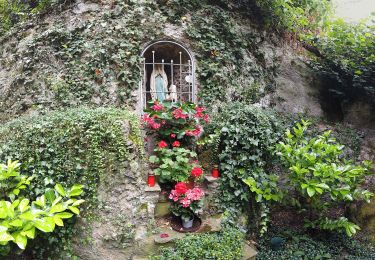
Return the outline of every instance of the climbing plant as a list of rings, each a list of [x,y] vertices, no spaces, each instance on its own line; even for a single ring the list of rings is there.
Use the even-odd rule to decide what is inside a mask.
[[[108,174],[119,174],[124,164],[135,159],[142,154],[140,134],[138,117],[125,110],[106,108],[101,108],[93,110],[86,108],[80,108],[59,112],[51,113],[47,116],[28,117],[17,119],[5,124],[0,127],[0,161],[11,159],[23,162],[19,169],[26,175],[35,175],[29,195],[31,199],[42,196],[47,187],[59,183],[65,187],[80,183],[85,185],[84,192],[81,197],[86,200],[85,207],[88,214],[97,204],[97,188],[100,180],[105,181]],[[43,252],[48,252],[50,246],[57,253],[69,244],[69,237],[76,232],[71,225],[67,225],[60,233],[54,233],[46,238],[48,242],[35,244],[35,246],[43,244]],[[55,244],[63,240],[67,242]]]
[[[220,168],[222,175],[220,179],[220,204],[226,209],[235,209],[236,213],[244,212],[251,213],[254,217],[256,227],[260,225],[265,227],[267,222],[269,202],[280,200],[280,195],[277,188],[277,182],[278,178],[273,172],[272,168],[275,157],[272,149],[282,136],[282,121],[275,116],[273,112],[254,107],[250,105],[245,106],[239,102],[225,106],[213,119],[212,124],[208,127],[207,132],[212,132],[216,129],[221,129],[220,142],[218,152],[219,156]],[[259,219],[263,213],[262,219]]]

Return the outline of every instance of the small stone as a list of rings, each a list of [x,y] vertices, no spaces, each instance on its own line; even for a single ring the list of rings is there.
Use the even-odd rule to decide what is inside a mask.
[[[135,241],[138,241],[146,237],[147,235],[147,228],[145,226],[141,226],[137,228],[135,232],[135,238],[134,236]]]
[[[245,243],[243,250],[243,258],[242,256],[241,260],[255,260],[256,258],[256,256],[258,252],[252,247]]]
[[[218,232],[222,229],[221,226],[222,219],[222,215],[220,214],[218,215],[212,216],[202,220],[202,225],[198,231],[199,233]]]

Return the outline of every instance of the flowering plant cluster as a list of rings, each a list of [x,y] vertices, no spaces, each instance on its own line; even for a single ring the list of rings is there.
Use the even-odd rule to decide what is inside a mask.
[[[204,197],[204,193],[202,189],[196,187],[191,189],[190,190],[184,182],[180,182],[175,185],[174,189],[170,193],[169,197],[173,202],[171,209],[172,213],[177,216],[180,216],[182,219],[187,221],[191,219],[200,212],[202,208],[204,203],[203,199]]]
[[[157,164],[158,166],[154,171],[155,175],[159,176],[159,183],[169,183],[184,182],[191,178],[195,180],[199,179],[203,175],[203,171],[198,165],[195,159],[197,155],[196,153],[190,150],[172,144],[172,149],[167,148],[170,146],[164,141],[160,141],[157,145],[159,147],[155,149],[156,155],[150,156],[149,161],[154,164]]]
[[[155,154],[149,158],[149,161],[156,166],[154,172],[159,178],[159,183],[167,183],[174,184],[178,182],[195,181],[202,179],[203,175],[203,171],[200,167],[196,159],[197,154],[190,149],[192,143],[202,132],[202,126],[200,125],[209,121],[209,117],[204,108],[190,102],[182,103],[174,103],[167,101],[163,102],[155,101],[151,101],[142,118],[144,127],[148,130],[148,132],[155,135],[158,140],[154,150]]]
[[[201,135],[202,131],[202,124],[210,122],[209,116],[205,111],[205,107],[200,107],[194,103],[188,102],[181,103],[150,101],[149,106],[145,111],[145,113],[142,118],[144,127],[152,133],[156,133],[161,140],[166,140],[172,142],[182,139],[192,137],[197,137]]]

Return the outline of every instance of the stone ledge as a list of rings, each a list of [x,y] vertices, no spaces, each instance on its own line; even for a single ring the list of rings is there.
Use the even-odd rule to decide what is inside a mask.
[[[206,174],[205,179],[208,183],[214,183],[218,181],[220,179],[218,178],[212,177],[211,175],[207,175]]]
[[[161,192],[161,188],[160,188],[159,184],[156,183],[154,187],[146,186],[145,189],[146,192]]]

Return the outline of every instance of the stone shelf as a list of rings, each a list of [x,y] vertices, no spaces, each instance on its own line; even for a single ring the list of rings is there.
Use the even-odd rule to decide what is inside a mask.
[[[154,187],[146,186],[145,189],[146,192],[161,192],[161,189],[159,184],[157,182]]]

